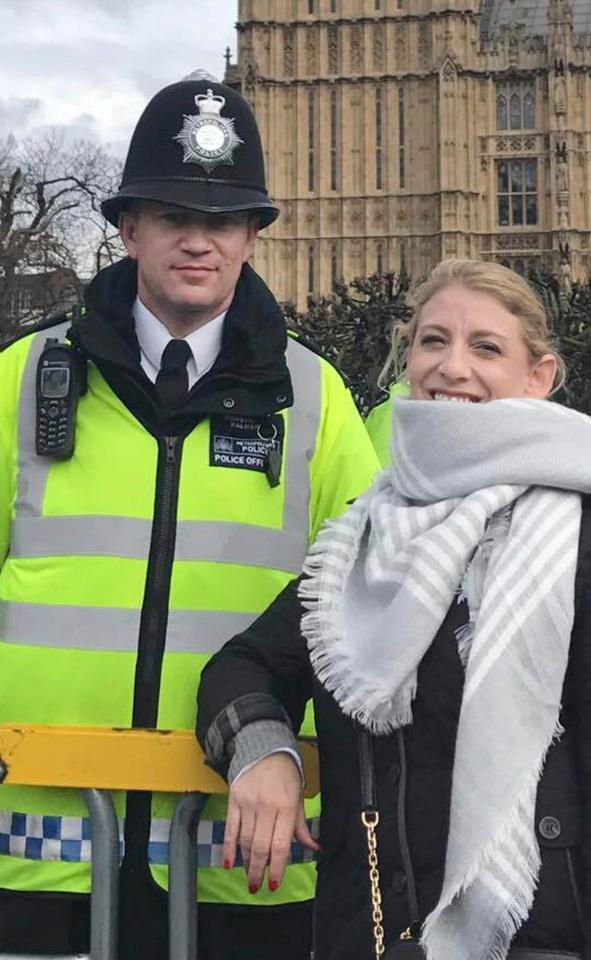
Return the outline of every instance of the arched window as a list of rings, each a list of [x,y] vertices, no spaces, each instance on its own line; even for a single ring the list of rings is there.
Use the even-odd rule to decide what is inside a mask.
[[[376,189],[381,190],[383,185],[382,180],[382,130],[383,126],[382,107],[382,91],[379,86],[376,90]]]
[[[496,118],[498,130],[519,130],[535,128],[535,114],[536,110],[535,87],[530,83],[517,80],[512,82],[504,81],[496,84]]]
[[[383,242],[378,242],[376,252],[376,272],[381,275],[384,271]]]
[[[336,0],[331,0],[330,7],[330,12],[332,13],[336,13]]]
[[[510,98],[510,130],[517,130],[522,128],[521,98],[519,94],[513,93]]]
[[[503,95],[499,95],[497,98],[497,130],[507,130],[507,98]]]
[[[314,14],[314,0],[308,0],[308,13],[310,14]]]
[[[407,274],[407,240],[400,240],[400,274]]]
[[[524,129],[531,129],[535,128],[535,101],[533,96],[531,93],[527,93],[524,98],[523,103],[523,125]]]
[[[308,94],[308,190],[313,191],[315,187],[314,141],[315,125],[314,91],[309,89]]]
[[[337,131],[337,91],[332,89],[330,97],[330,186],[331,190],[337,190]]]
[[[398,116],[399,150],[399,188],[405,188],[406,182],[405,159],[405,111],[404,88],[400,85],[398,88]]]
[[[331,284],[332,290],[334,290],[338,281],[339,277],[338,256],[338,249],[336,244],[333,244],[331,248]]]
[[[314,268],[315,262],[315,252],[314,247],[311,243],[308,247],[308,294],[311,295],[314,293],[315,283],[315,272]]]

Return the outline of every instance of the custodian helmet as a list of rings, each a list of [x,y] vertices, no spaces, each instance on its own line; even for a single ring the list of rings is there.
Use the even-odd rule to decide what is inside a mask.
[[[263,155],[258,129],[251,108],[235,90],[211,79],[189,79],[168,86],[155,95],[145,109],[135,129],[129,148],[119,192],[102,203],[102,213],[116,227],[120,214],[130,199],[143,199],[168,203],[181,207],[213,214],[226,212],[251,211],[258,213],[260,226],[267,226],[275,220],[279,212],[268,196],[265,183]]]

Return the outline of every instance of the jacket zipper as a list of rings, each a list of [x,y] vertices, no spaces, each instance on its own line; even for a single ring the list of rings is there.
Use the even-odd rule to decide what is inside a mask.
[[[183,438],[166,436],[158,439],[158,460],[152,532],[140,624],[134,690],[132,724],[134,728],[149,728],[157,725],[162,665],[165,650],[169,608],[170,588],[175,549],[179,485]],[[125,831],[125,857],[134,872],[139,868],[146,879],[151,880],[147,858],[151,815],[151,794],[134,792],[127,795]]]

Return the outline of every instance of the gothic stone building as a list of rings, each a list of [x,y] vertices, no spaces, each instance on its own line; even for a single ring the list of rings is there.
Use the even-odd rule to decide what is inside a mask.
[[[237,64],[228,64],[227,81],[238,84],[254,109],[262,132],[270,190],[282,210],[278,222],[261,235],[254,263],[281,300],[293,300],[303,307],[308,294],[328,293],[337,278],[349,279],[381,270],[406,268],[415,280],[425,276],[434,263],[445,257],[472,257],[499,260],[523,271],[529,264],[545,262],[560,274],[565,285],[591,270],[591,0],[239,0]]]

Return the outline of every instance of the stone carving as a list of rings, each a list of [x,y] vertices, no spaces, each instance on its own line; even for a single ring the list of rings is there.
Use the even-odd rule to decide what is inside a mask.
[[[328,219],[331,224],[335,224],[339,219],[339,207],[337,203],[332,203],[329,209]]]
[[[328,68],[330,73],[337,73],[339,69],[339,38],[338,29],[335,24],[330,24],[328,27]]]
[[[556,174],[557,188],[559,193],[568,193],[569,186],[568,181],[568,160],[566,146],[566,141],[556,145]]]
[[[374,68],[377,70],[383,70],[385,66],[385,54],[384,31],[384,26],[380,23],[373,26],[373,58]]]
[[[419,26],[418,43],[418,54],[420,60],[423,66],[429,61],[431,54],[431,39],[430,24],[427,22],[421,22]]]
[[[255,65],[251,61],[246,67],[244,78],[244,82],[246,90],[252,93],[257,81],[257,77]]]
[[[561,294],[565,297],[571,296],[572,288],[572,278],[570,248],[568,241],[563,242],[559,242],[559,283]]]
[[[293,76],[294,70],[294,32],[292,27],[288,26],[284,28],[284,71],[287,76]]]
[[[376,224],[381,224],[384,220],[384,211],[381,204],[374,208],[373,214],[373,218]]]
[[[509,64],[516,67],[518,61],[521,35],[523,28],[521,24],[512,23],[504,28],[507,45],[507,52]]]
[[[517,152],[530,151],[535,150],[536,144],[535,138],[531,137],[523,138],[519,136],[515,137],[510,136],[496,140],[495,147],[496,152],[505,152],[510,151]]]
[[[525,235],[497,235],[495,238],[495,245],[497,249],[504,250],[521,250],[538,249],[540,245],[540,240],[539,235],[531,234]]]
[[[572,0],[550,0],[548,15],[549,22],[554,24],[567,23],[572,24],[573,15],[572,4]]]
[[[317,72],[316,51],[316,44],[315,27],[312,25],[308,25],[306,33],[306,68],[308,74],[313,74]]]
[[[554,110],[557,115],[561,115],[566,114],[566,80],[563,72],[556,75],[554,83]]]
[[[357,25],[352,26],[351,35],[350,58],[352,72],[360,72],[362,68],[362,48],[361,50],[362,38],[361,27]]]
[[[402,65],[406,57],[406,45],[405,26],[400,24],[396,26],[395,43],[397,67]]]
[[[443,67],[442,72],[442,77],[445,82],[449,82],[453,80],[456,76],[456,71],[455,67],[453,63],[450,59],[447,59]]]

